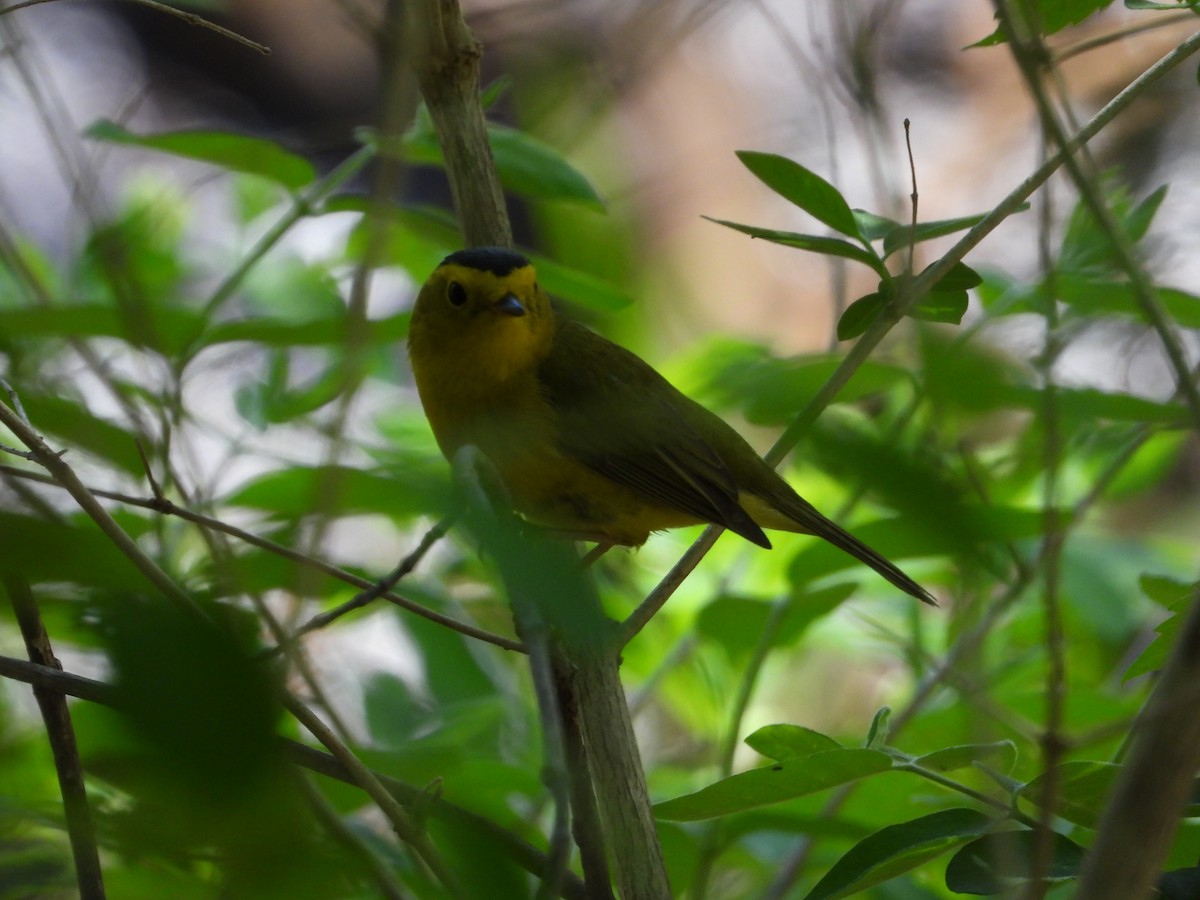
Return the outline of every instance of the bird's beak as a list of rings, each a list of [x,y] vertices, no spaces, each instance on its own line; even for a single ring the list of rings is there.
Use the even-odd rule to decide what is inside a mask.
[[[524,316],[527,312],[526,308],[522,303],[517,296],[510,292],[503,296],[492,305],[492,309],[497,313],[515,317]]]

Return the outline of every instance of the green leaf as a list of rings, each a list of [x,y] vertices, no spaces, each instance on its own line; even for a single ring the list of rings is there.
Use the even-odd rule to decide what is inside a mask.
[[[503,125],[487,123],[488,137],[502,186],[513,193],[533,200],[554,200],[574,202],[603,213],[603,202],[588,180],[573,167],[557,151],[526,133]],[[445,166],[442,150],[431,127],[418,126],[402,141],[401,150],[404,158],[411,163]]]
[[[964,506],[955,517],[953,531],[941,532],[923,528],[914,530],[911,518],[903,517],[879,520],[856,526],[852,529],[856,537],[894,561],[911,557],[940,555],[949,552],[963,552],[973,547],[983,547],[995,542],[1011,541],[1040,536],[1045,523],[1043,512],[1016,507],[980,506]],[[816,541],[796,554],[789,567],[789,576],[797,588],[821,577],[853,567],[864,577],[875,577],[854,558],[823,541]]]
[[[974,270],[960,261],[954,264],[949,271],[936,281],[931,289],[936,292],[943,291],[966,291],[980,286],[983,281],[982,277]]]
[[[973,227],[985,218],[987,214],[974,215],[927,222],[919,222],[916,227],[916,242],[920,242],[948,235]],[[885,258],[896,252],[909,246],[913,232],[911,225],[893,222],[885,219],[879,219],[880,224],[886,223],[891,227],[877,236],[883,238],[883,254]],[[1029,208],[1029,203],[1023,203],[1014,211],[1023,211]]]
[[[1120,765],[1098,761],[1071,761],[1057,767],[1054,814],[1068,821],[1089,828],[1095,828],[1109,793],[1121,769]],[[1020,796],[1036,805],[1040,805],[1046,775],[1042,774],[1020,788]]]
[[[0,544],[7,564],[32,583],[44,582],[54,584],[70,583],[85,586],[90,590],[109,589],[121,591],[148,590],[148,583],[133,565],[95,525],[90,519],[82,516],[50,521],[39,517],[0,512]],[[123,518],[120,524],[135,537],[149,528],[148,521]]]
[[[1136,10],[1159,10],[1170,11],[1189,10],[1200,13],[1200,7],[1195,0],[1177,0],[1173,3],[1169,2],[1154,2],[1154,0],[1125,0],[1125,8]]]
[[[1165,665],[1168,655],[1176,640],[1184,617],[1200,587],[1198,583],[1186,583],[1159,576],[1143,575],[1138,582],[1145,595],[1169,611],[1169,615],[1155,627],[1156,636],[1124,673],[1122,680],[1126,681],[1159,670]]]
[[[287,518],[294,518],[310,514],[320,509],[323,513],[341,516],[372,513],[390,516],[401,516],[430,512],[439,513],[445,510],[448,499],[448,471],[442,461],[428,461],[423,465],[414,459],[405,469],[385,474],[343,466],[294,467],[259,476],[233,493],[225,502],[232,505],[258,509]]]
[[[655,813],[660,818],[673,821],[692,821],[711,818],[784,801],[823,790],[892,769],[892,762],[887,754],[875,750],[843,748],[818,752],[797,760],[786,760],[771,766],[754,769],[728,777],[694,793],[675,798],[655,805]]]
[[[1086,316],[1101,316],[1122,315],[1143,322],[1149,322],[1133,289],[1128,283],[1112,281],[1098,281],[1076,277],[1064,276],[1056,282],[1059,299],[1070,306],[1074,314]],[[1164,310],[1177,324],[1189,328],[1200,328],[1200,296],[1180,289],[1161,286],[1155,286],[1155,292]]]
[[[526,254],[536,268],[539,284],[553,296],[576,303],[587,308],[607,312],[618,311],[631,305],[633,301],[629,294],[607,281],[582,270],[563,265],[536,254]]]
[[[346,338],[347,318],[343,312],[335,316],[298,322],[262,317],[256,317],[221,323],[205,331],[199,343],[201,347],[242,341],[282,348],[309,346],[343,345]],[[403,340],[407,335],[410,312],[406,311],[381,319],[368,321],[361,338],[367,345],[393,345]]]
[[[909,230],[907,226],[888,218],[857,208],[851,209],[858,228],[859,235],[869,243],[883,238],[891,232],[898,229]]]
[[[883,705],[874,715],[866,738],[865,745],[868,749],[881,750],[886,747],[890,729],[889,722],[892,708]]]
[[[1068,26],[1076,24],[1098,11],[1112,4],[1113,0],[1031,0],[1029,6],[1036,11],[1036,16],[1025,16],[1031,25],[1036,25],[1036,33],[1044,37],[1055,33]],[[975,47],[990,46],[1007,42],[1002,28],[998,27],[994,33],[970,46]]]
[[[286,372],[289,356],[285,353],[271,354],[271,360],[281,360],[285,365],[280,377],[270,375],[265,379],[244,384],[235,391],[235,405],[240,415],[257,428],[264,431],[268,425],[288,422],[317,410],[336,399],[346,387],[345,369],[339,362],[335,362],[298,386],[290,385]]]
[[[696,620],[696,631],[699,636],[720,646],[734,659],[744,658],[759,644],[769,623],[775,619],[771,648],[793,644],[812,622],[831,611],[852,594],[854,586],[850,584],[841,584],[783,601],[784,607],[780,612],[777,605],[747,598],[722,596],[702,609]]]
[[[501,125],[488,123],[488,135],[502,185],[514,193],[531,199],[568,201],[580,204],[599,212],[606,211],[603,202],[587,178],[567,162],[557,151],[526,133]]]
[[[697,373],[692,380],[702,383],[699,393],[712,398],[716,406],[740,409],[751,423],[762,425],[786,425],[826,382],[842,361],[840,354],[815,354],[783,358],[774,357],[760,345],[719,338],[697,354],[687,368]],[[849,403],[912,385],[912,373],[903,367],[867,360],[839,395],[839,400]]]
[[[762,727],[745,738],[745,743],[765,757],[779,761],[803,758],[819,752],[842,749],[840,744],[832,738],[806,727],[789,724],[776,724]]]
[[[1064,234],[1058,267],[1063,274],[1096,276],[1118,272],[1120,268],[1110,236],[1104,226],[1097,221],[1090,208],[1082,199],[1069,216]],[[1165,196],[1166,187],[1161,187],[1136,204],[1128,190],[1122,185],[1112,186],[1114,180],[1110,172],[1105,180],[1106,192],[1105,199],[1111,215],[1132,242],[1136,243],[1144,236]]]
[[[59,396],[22,393],[21,398],[27,414],[38,431],[57,436],[69,446],[78,447],[114,464],[130,474],[141,476],[144,471],[134,434],[117,425],[95,416],[82,403]]]
[[[910,317],[924,321],[954,324],[960,324],[969,304],[967,292],[963,291],[933,291],[922,298],[909,312]]]
[[[1019,830],[984,835],[963,847],[948,863],[945,875],[946,886],[955,893],[984,895],[1003,894],[1011,896],[1016,889],[1031,880],[1038,837],[1033,830]],[[1079,877],[1086,850],[1058,832],[1051,839],[1051,853],[1044,883],[1057,883]]]
[[[1010,771],[1017,759],[1017,747],[1012,741],[1003,740],[998,742],[957,745],[926,754],[915,759],[912,763],[923,768],[939,772],[947,772],[972,766],[977,762],[1000,760],[999,765],[1005,772]]]
[[[786,157],[753,151],[737,151],[736,155],[750,171],[772,190],[834,230],[849,237],[862,238],[854,214],[837,188],[815,173]]]
[[[216,131],[178,131],[144,135],[138,135],[107,119],[101,119],[88,127],[84,133],[88,137],[109,142],[140,147],[212,164],[228,170],[260,176],[277,182],[294,192],[315,180],[315,169],[307,160],[286,150],[270,140]]]
[[[859,298],[851,303],[842,314],[837,325],[837,336],[839,340],[848,340],[859,336],[865,332],[883,310],[888,301],[886,296],[880,292],[874,292]]]
[[[941,811],[879,830],[861,841],[836,862],[826,874],[803,900],[837,900],[894,878],[984,833],[996,824],[996,820],[976,810],[965,808],[956,808]]]
[[[705,219],[748,235],[774,243],[836,257],[849,259],[865,264],[881,275],[887,274],[882,261],[871,251],[861,246],[837,238],[797,233],[757,227],[715,218],[703,216]]]

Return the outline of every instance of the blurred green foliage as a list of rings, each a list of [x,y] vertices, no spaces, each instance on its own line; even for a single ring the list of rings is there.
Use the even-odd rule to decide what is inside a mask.
[[[34,585],[50,636],[68,662],[113,684],[116,709],[72,704],[111,897],[375,897],[392,880],[414,896],[440,896],[428,872],[396,841],[358,789],[292,768],[280,739],[299,736],[277,703],[281,683],[303,685],[366,763],[412,791],[406,804],[476,897],[529,897],[529,860],[546,851],[548,811],[538,720],[525,658],[377,600],[367,613],[399,664],[342,676],[335,670],[365,633],[343,620],[308,639],[313,661],[262,655],[277,640],[267,610],[288,630],[354,596],[344,573],[374,582],[455,504],[449,469],[432,442],[401,359],[408,312],[391,308],[356,321],[345,302],[354,268],[374,245],[382,268],[415,284],[459,241],[452,217],[424,207],[379,207],[273,142],[213,131],[143,135],[100,121],[88,138],[207,163],[227,181],[239,220],[228,256],[217,263],[191,252],[194,209],[170,188],[141,186],[62,263],[22,235],[9,243],[0,277],[0,360],[30,420],[94,486],[123,493],[111,503],[124,530],[210,614],[204,622],[171,612],[114,547],[24,460],[9,460],[0,523],[4,562]],[[934,589],[943,608],[921,609],[831,547],[783,534],[769,555],[727,536],[624,653],[623,664],[674,889],[760,897],[784,867],[801,858],[804,897],[945,897],[957,893],[1000,893],[1027,878],[1045,774],[1039,739],[1051,669],[1043,626],[1047,529],[1058,520],[1067,538],[1054,583],[1066,629],[1066,757],[1057,764],[1050,883],[1068,883],[1077,874],[1136,714],[1194,593],[1186,527],[1160,515],[1190,505],[1170,481],[1194,423],[1179,400],[1084,386],[1057,386],[1048,406],[1044,364],[1002,350],[989,329],[1009,319],[1043,325],[1054,308],[1063,342],[1098,324],[1142,329],[1145,320],[1097,222],[1081,206],[1068,219],[1049,270],[1030,280],[955,264],[876,357],[865,361],[783,467],[811,500]],[[836,235],[789,232],[716,220],[743,234],[872,269],[880,286],[845,309],[836,336],[854,338],[890,312],[912,278],[896,269],[910,245],[974,227],[980,215],[910,225],[850,207],[836,187],[797,162],[768,153],[741,152],[749,172]],[[591,256],[572,243],[604,205],[589,181],[542,141],[498,125],[490,133],[507,188],[531,204],[544,232],[572,245],[554,258],[531,253],[546,288],[615,329],[631,298],[609,276],[640,264],[635,239],[607,233]],[[0,693],[0,897],[69,896],[72,874],[51,758],[18,688]],[[548,606],[579,588],[554,551],[543,557],[479,528],[454,530],[396,588],[408,601],[506,637],[514,634],[505,589]],[[670,365],[712,407],[760,428],[786,427],[840,366],[841,351],[780,357],[764,345],[724,338],[690,349]],[[690,531],[656,537],[638,554],[612,553],[595,567],[599,598],[612,618],[625,618],[687,544]],[[1144,242],[1166,187],[1137,200],[1113,179],[1107,196],[1131,239]],[[346,238],[316,260],[289,249],[286,236],[298,223],[341,217]],[[397,147],[364,134],[364,149],[435,167],[442,159],[425,116]],[[147,483],[146,466],[172,502],[238,525],[300,556],[171,516]],[[1159,285],[1161,304],[1180,329],[1200,328],[1200,297]],[[1189,883],[1200,831],[1181,829],[1167,886]],[[1072,23],[1101,4],[1081,2],[1054,14],[1046,29]],[[1057,494],[1047,497],[1047,434],[1053,431]],[[5,653],[18,656],[15,625],[0,614]],[[872,711],[887,703],[896,711],[867,737]]]

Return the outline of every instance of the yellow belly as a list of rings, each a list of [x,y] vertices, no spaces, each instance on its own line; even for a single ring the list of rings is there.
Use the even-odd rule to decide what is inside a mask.
[[[583,539],[633,546],[644,544],[650,532],[700,523],[695,517],[650,501],[637,492],[596,473],[585,466],[554,451],[538,453],[527,453],[516,459],[493,458],[518,511],[532,522]]]

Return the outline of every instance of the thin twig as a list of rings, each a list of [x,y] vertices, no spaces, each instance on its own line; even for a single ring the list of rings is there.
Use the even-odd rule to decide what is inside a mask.
[[[145,499],[118,492],[88,488],[90,492],[95,496],[177,517],[202,527],[226,534],[252,546],[310,568],[350,585],[368,591],[374,588],[375,583],[324,561],[304,554],[226,523],[219,519],[191,511],[166,500]],[[525,653],[525,647],[518,641],[492,633],[435,611],[390,590],[380,596],[405,610],[465,635],[511,651]],[[56,487],[66,487],[53,479],[40,473],[10,466],[0,465],[0,473],[30,480]]]
[[[241,284],[250,271],[284,236],[297,222],[312,213],[317,204],[342,186],[359,172],[375,155],[374,145],[366,145],[344,160],[338,166],[293,199],[291,207],[267,230],[250,251],[216,288],[206,301],[201,311],[201,320],[210,319],[233,294]],[[181,359],[188,360],[191,356],[189,348],[179,355]]]
[[[696,567],[715,543],[723,530],[720,526],[710,525],[676,563],[668,573],[630,615],[620,624],[620,646],[627,644],[643,629]]]
[[[398,837],[410,846],[441,883],[450,898],[466,898],[465,893],[458,879],[423,830],[378,779],[337,736],[337,735],[296,697],[284,692],[282,696],[283,705],[351,774],[356,784],[368,794],[392,826]]]
[[[1052,51],[1052,64],[1057,67],[1070,58],[1149,31],[1184,23],[1197,21],[1195,13],[1190,11],[1170,15],[1153,17],[1152,21],[1115,30],[1111,32],[1073,43]]]
[[[389,595],[396,584],[413,570],[432,546],[445,535],[453,521],[451,517],[439,522],[427,531],[416,548],[405,557],[388,575],[354,597],[334,608],[314,616],[290,635],[286,643],[293,644],[308,633],[325,627],[347,614],[370,604],[375,600]],[[281,652],[283,644],[269,650],[270,655]]]
[[[1097,185],[1099,178],[1086,172],[1075,156],[1075,141],[1067,135],[1039,78],[1038,49],[1026,47],[1021,34],[1013,34],[1013,53],[1049,136],[1059,148],[1065,167],[1081,198],[1107,237],[1119,267],[1128,279],[1135,301],[1159,337],[1195,426],[1200,430],[1200,389],[1192,378],[1178,331],[1163,306],[1137,257],[1126,230],[1114,215]],[[1008,0],[995,0],[998,15],[1010,22],[1014,20]],[[1185,47],[1195,48],[1200,42],[1199,32],[1181,44],[1174,53]]]
[[[909,242],[907,272],[911,275],[915,270],[915,252],[917,241],[918,209],[919,198],[915,162],[912,150],[910,120],[906,117],[903,122],[905,141],[910,169],[911,183],[912,190],[910,194],[911,208],[911,221],[910,228],[911,236]]]
[[[68,835],[71,846],[81,900],[104,900],[106,895],[94,828],[74,731],[65,698],[62,694],[42,686],[34,686],[34,693],[44,721],[59,783]],[[61,670],[61,665],[55,656],[35,598],[27,582],[13,571],[5,571],[0,577],[12,605],[31,663]]]
[[[9,429],[31,452],[35,461],[49,472],[56,482],[69,492],[79,505],[109,539],[160,592],[190,614],[207,619],[206,613],[152,560],[140,548],[103,507],[92,492],[81,482],[73,470],[62,458],[62,454],[50,450],[41,437],[6,404],[0,402],[0,423]]]
[[[1190,37],[1151,66],[1104,106],[1053,155],[1028,176],[974,226],[940,259],[915,277],[901,297],[869,326],[824,385],[792,422],[764,457],[770,464],[777,465],[807,431],[819,415],[838,394],[891,328],[936,282],[944,276],[1002,222],[1019,208],[1073,153],[1090,140],[1151,87],[1200,48],[1200,33]],[[702,534],[671,571],[622,626],[623,641],[627,641],[637,634],[710,549],[717,535],[714,525]]]
[[[306,775],[300,774],[297,779],[300,789],[315,817],[331,838],[360,860],[383,897],[387,900],[409,900],[409,895],[396,879],[391,869],[357,833],[349,827],[338,812]]]
[[[36,686],[58,693],[111,707],[117,707],[118,695],[110,685],[82,676],[12,657],[0,656],[0,676]],[[539,877],[546,867],[546,859],[536,848],[487,819],[441,798],[435,798],[429,808],[433,816],[476,833],[483,839],[499,847],[509,859],[531,874]],[[349,770],[332,755],[294,740],[280,739],[289,760],[309,770],[353,786],[358,784]],[[382,774],[373,772],[380,783],[402,803],[412,803],[423,793],[422,789]],[[563,887],[563,896],[571,900],[590,900],[577,876],[568,872]]]
[[[184,20],[187,24],[207,29],[264,55],[270,55],[270,48],[193,13],[178,9],[156,0],[127,0]],[[0,16],[22,9],[55,1],[56,0],[24,0],[10,6],[0,7]]]

